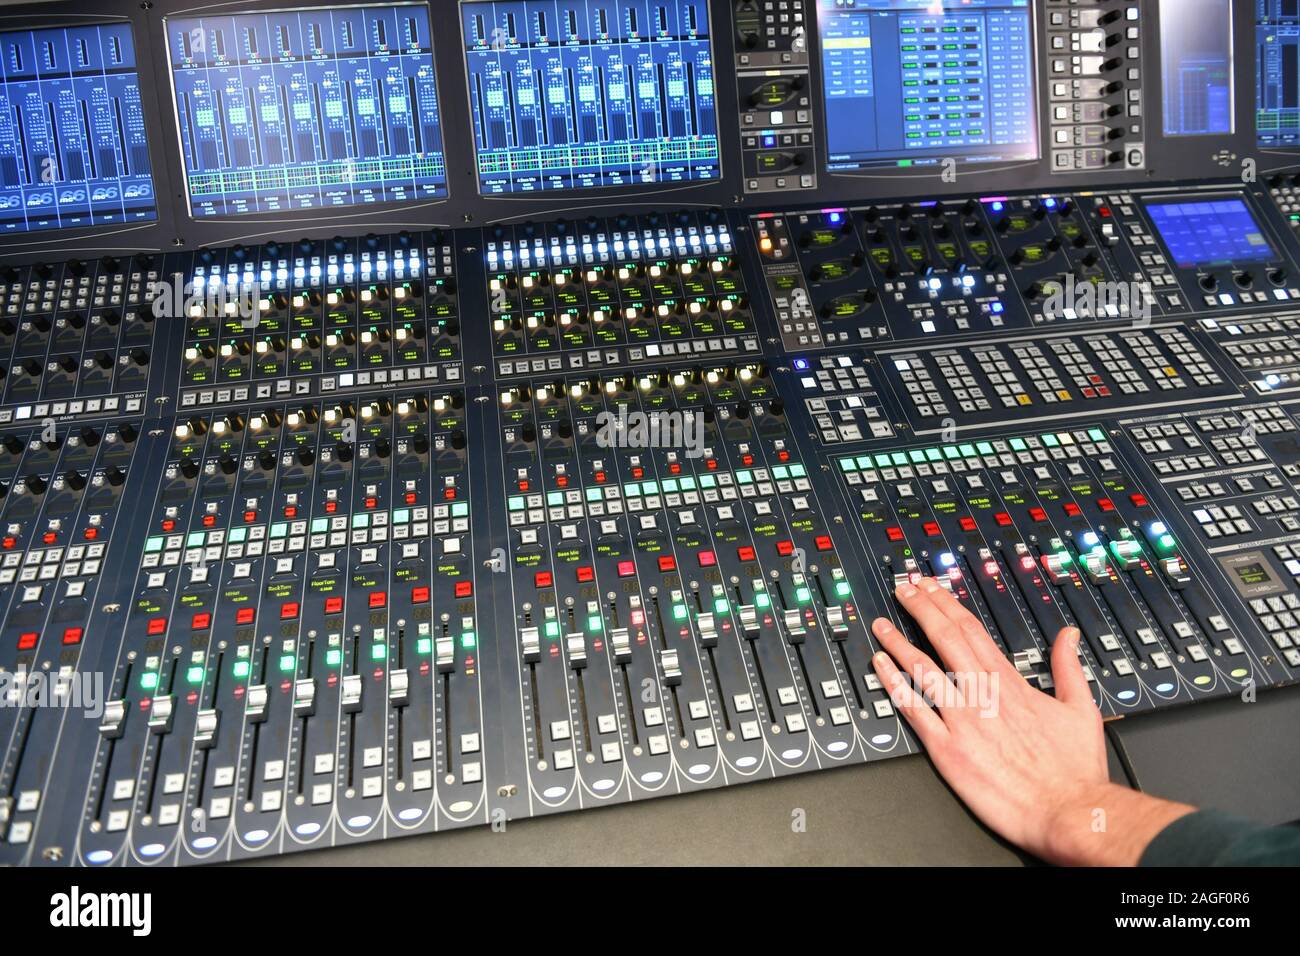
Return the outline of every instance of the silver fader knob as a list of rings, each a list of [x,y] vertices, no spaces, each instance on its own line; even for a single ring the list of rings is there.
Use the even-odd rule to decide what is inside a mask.
[[[806,629],[802,612],[797,609],[791,609],[783,612],[783,620],[791,643],[802,643],[806,633]]]
[[[758,617],[755,605],[741,605],[737,609],[742,629],[747,638],[753,638],[758,636],[760,629]]]
[[[669,686],[675,686],[681,683],[682,679],[678,653],[676,649],[670,648],[661,651],[661,664],[665,681]]]
[[[438,638],[435,642],[435,655],[436,665],[439,673],[449,673],[455,669],[454,640],[449,636]]]
[[[296,681],[294,686],[293,713],[301,717],[313,715],[315,711],[316,687],[314,679],[307,678]]]
[[[631,660],[631,653],[629,633],[628,628],[617,628],[610,631],[610,643],[613,650],[613,656],[616,663]]]
[[[342,710],[346,713],[355,713],[361,709],[362,701],[362,690],[363,686],[361,675],[346,675],[343,679],[340,698]]]
[[[105,703],[103,715],[99,727],[100,735],[106,739],[116,739],[121,737],[123,732],[126,713],[126,702],[122,700],[112,700]]]
[[[540,661],[540,636],[539,629],[535,626],[522,629],[520,635],[521,652],[526,663],[534,663]]]
[[[697,619],[697,625],[699,633],[699,639],[702,646],[709,647],[718,645],[715,617],[711,611],[699,615]]]
[[[1180,555],[1161,559],[1159,563],[1161,570],[1173,589],[1181,589],[1191,582],[1187,566]]]
[[[215,709],[206,709],[196,712],[196,718],[194,736],[194,743],[197,748],[202,749],[210,748],[213,744],[219,727],[219,712]]]
[[[570,666],[576,669],[586,668],[587,664],[587,656],[584,637],[580,631],[566,635],[566,644]]]
[[[246,719],[251,722],[260,722],[266,719],[269,700],[268,691],[266,685],[253,685],[248,688],[246,696]]]
[[[404,706],[408,703],[409,695],[409,677],[407,669],[399,669],[391,671],[389,679],[389,700],[392,705],[398,707]]]
[[[148,726],[153,733],[164,734],[170,732],[174,713],[174,698],[170,694],[152,698]]]
[[[833,640],[844,640],[848,634],[848,626],[845,620],[843,608],[836,606],[826,608],[826,618]]]

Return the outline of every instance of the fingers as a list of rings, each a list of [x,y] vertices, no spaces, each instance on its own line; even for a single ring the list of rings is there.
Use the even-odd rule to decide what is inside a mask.
[[[920,585],[932,602],[939,608],[958,630],[959,634],[983,668],[989,671],[1005,670],[1009,663],[988,632],[979,618],[965,607],[955,595],[936,581],[932,582],[928,579],[922,579]],[[934,586],[927,587],[928,582]]]
[[[894,705],[903,715],[927,749],[933,750],[936,744],[947,735],[948,731],[939,715],[932,709],[915,689],[911,687],[888,653],[880,652],[873,657],[872,663],[877,675],[888,692]]]
[[[945,665],[952,671],[970,673],[977,670],[975,656],[961,634],[961,627],[953,623],[937,602],[935,593],[944,589],[931,579],[922,579],[917,586],[902,584],[896,590],[895,594],[901,604],[923,630]]]
[[[877,618],[872,625],[872,630],[885,650],[927,695],[932,697],[937,695],[949,700],[960,699],[954,686],[945,673],[924,653],[917,648],[887,618]]]
[[[1068,627],[1059,632],[1051,652],[1051,666],[1057,699],[1072,706],[1086,704],[1090,707],[1095,706],[1090,689],[1077,653],[1080,637],[1079,629]]]

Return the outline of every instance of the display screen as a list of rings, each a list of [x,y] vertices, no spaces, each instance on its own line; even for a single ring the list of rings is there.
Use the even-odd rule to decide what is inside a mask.
[[[157,209],[131,27],[122,23],[0,33],[0,234],[150,221],[156,219]]]
[[[1230,265],[1236,263],[1273,260],[1276,255],[1242,199],[1216,199],[1179,202],[1147,204],[1147,209],[1157,230],[1179,267],[1188,268]]]
[[[1163,101],[1164,131],[1167,136],[1230,134],[1234,130],[1232,29],[1230,0],[1160,0],[1163,74]]]
[[[447,196],[446,174],[427,4],[413,4],[305,9],[168,18],[165,22],[172,85],[190,214],[195,217],[224,216],[422,200]]]
[[[471,0],[460,5],[480,191],[486,195],[712,180],[721,175],[707,0],[514,0],[508,3]]]
[[[1300,0],[1257,0],[1257,134],[1259,146],[1300,146]]]
[[[818,26],[821,43],[829,164],[830,171],[848,171],[878,167],[1031,160],[1040,155],[1036,106],[1032,19],[1029,0],[818,0]]]

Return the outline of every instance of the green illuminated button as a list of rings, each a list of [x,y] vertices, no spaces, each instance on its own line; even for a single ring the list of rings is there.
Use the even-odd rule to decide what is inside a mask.
[[[311,523],[311,533],[316,534],[323,533],[328,530],[328,519],[321,517],[313,519]],[[232,540],[235,531],[241,531],[244,529],[234,529],[232,532]]]
[[[153,552],[160,551],[163,546],[163,538],[159,537],[151,537],[146,540],[145,551],[148,552]]]
[[[288,523],[280,522],[271,525],[270,530],[270,537],[275,538],[282,538],[287,536],[288,530]]]
[[[159,680],[159,675],[155,672],[147,672],[141,675],[140,684],[142,689],[151,691],[157,688]]]
[[[337,648],[330,648],[326,654],[326,662],[328,667],[337,667],[341,665],[342,661],[342,651]]]
[[[371,659],[375,661],[383,661],[387,659],[387,648],[385,643],[375,643],[371,649]]]
[[[461,645],[463,649],[471,650],[475,648],[476,644],[476,636],[474,632],[464,632],[461,636]]]
[[[248,677],[251,669],[249,661],[236,661],[233,666],[232,671],[234,677],[238,679],[243,679]]]
[[[432,653],[433,643],[431,637],[424,636],[418,639],[416,647],[417,653],[422,656],[426,656]]]
[[[205,532],[200,531],[189,533],[186,540],[186,547],[197,547],[203,545],[205,537]]]
[[[196,665],[189,668],[187,672],[187,679],[189,683],[194,685],[201,684],[204,678],[204,668]]]
[[[293,654],[283,654],[280,659],[280,670],[283,672],[293,672],[296,667],[296,660]]]

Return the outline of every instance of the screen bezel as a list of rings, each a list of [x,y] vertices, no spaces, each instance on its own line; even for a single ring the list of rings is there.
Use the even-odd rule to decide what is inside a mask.
[[[674,194],[716,186],[726,181],[728,163],[724,162],[728,139],[724,134],[724,117],[719,96],[718,69],[718,33],[714,19],[713,0],[698,0],[705,5],[706,20],[709,26],[708,46],[713,69],[714,105],[717,118],[718,174],[711,179],[677,183],[662,182],[538,191],[529,193],[484,193],[478,163],[478,146],[474,133],[472,94],[470,84],[470,67],[464,27],[463,7],[492,2],[492,0],[457,0],[457,34],[461,55],[465,95],[464,104],[468,127],[472,177],[478,199],[485,202],[526,202],[553,201],[553,197],[569,194],[594,197],[628,194],[634,202],[644,197]]]
[[[150,23],[140,5],[126,0],[106,0],[94,13],[74,12],[69,3],[49,4],[50,9],[30,10],[20,13],[0,13],[0,29],[7,32],[124,23],[130,26],[141,90],[141,102],[154,189],[156,213],[154,218],[143,222],[31,230],[0,236],[0,254],[13,261],[37,261],[43,258],[61,258],[81,254],[127,254],[143,251],[156,252],[164,250],[174,232],[174,208],[169,167],[159,118],[160,111],[153,71],[154,61]]]
[[[1167,256],[1172,267],[1181,271],[1199,273],[1214,269],[1251,268],[1279,261],[1284,247],[1278,237],[1269,230],[1267,220],[1255,206],[1247,192],[1237,191],[1184,194],[1174,193],[1144,197],[1141,206],[1152,232]],[[1179,262],[1164,234],[1159,228],[1150,210],[1157,206],[1218,203],[1226,201],[1237,201],[1241,202],[1260,233],[1268,243],[1272,254],[1269,258],[1183,265]]]
[[[180,195],[186,216],[193,223],[224,222],[271,222],[330,219],[343,220],[353,218],[358,210],[363,210],[367,217],[385,210],[430,208],[446,204],[452,198],[452,179],[447,158],[446,137],[443,133],[444,102],[438,76],[437,54],[434,49],[432,5],[426,0],[397,0],[332,6],[314,0],[301,4],[281,2],[266,6],[228,2],[187,10],[170,11],[159,19],[164,42],[162,48],[168,98],[171,105],[170,116],[175,136],[175,156],[179,166]],[[286,12],[306,12],[337,9],[394,8],[397,7],[423,8],[428,17],[430,56],[437,99],[444,166],[444,195],[425,199],[277,211],[256,210],[244,213],[225,213],[213,215],[195,215],[188,189],[189,177],[175,91],[168,21],[201,17],[204,11],[216,11],[211,16],[265,15]]]
[[[818,175],[856,179],[943,179],[944,163],[910,167],[882,165],[853,170],[834,169],[830,168],[823,54],[820,0],[810,0],[818,26],[813,32],[815,47],[810,50],[810,65],[817,89],[815,103],[821,135],[816,143]],[[1029,0],[1025,7],[1029,20],[1031,87],[1037,151],[1035,156],[1008,160],[958,161],[956,177],[974,174],[986,176],[1032,167],[1046,167],[1049,148],[1046,139],[1050,134],[1050,123],[1045,124],[1043,75],[1044,57],[1040,46],[1044,38],[1038,34],[1040,2]],[[942,0],[945,5],[959,0]]]
[[[1236,35],[1231,0],[1222,0],[1225,6],[1228,36],[1228,94],[1230,110],[1229,115],[1230,124],[1228,130],[1197,133],[1169,132],[1167,110],[1169,91],[1167,81],[1168,54],[1167,34],[1165,30],[1160,30],[1160,59],[1161,113],[1160,134],[1164,139],[1179,140],[1198,138],[1232,136],[1237,132],[1238,124],[1236,105],[1237,101],[1236,88],[1237,52],[1234,47]],[[1162,17],[1166,12],[1166,7],[1175,0],[1159,0],[1159,7]]]

